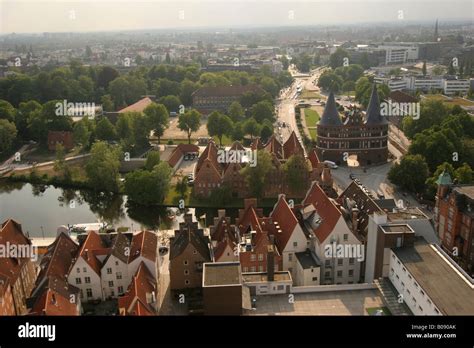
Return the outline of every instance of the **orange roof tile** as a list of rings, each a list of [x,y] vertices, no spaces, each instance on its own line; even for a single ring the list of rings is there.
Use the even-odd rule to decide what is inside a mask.
[[[287,203],[285,199],[285,195],[281,194],[271,214],[271,218],[278,223],[282,232],[280,233],[276,232],[276,236],[280,250],[282,251],[285,249],[286,245],[291,237],[294,230],[298,222],[296,217],[292,210]]]

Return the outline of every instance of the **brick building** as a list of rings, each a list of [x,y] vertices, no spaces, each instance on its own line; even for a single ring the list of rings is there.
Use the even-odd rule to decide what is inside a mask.
[[[51,152],[56,150],[56,145],[59,144],[63,145],[65,150],[70,150],[74,147],[73,134],[72,132],[68,131],[48,131],[47,144],[48,142],[48,148]]]
[[[193,107],[204,113],[208,113],[214,110],[220,110],[226,112],[231,104],[235,101],[239,101],[242,96],[247,93],[258,94],[262,94],[266,92],[257,85],[244,85],[242,86],[230,86],[208,87],[201,87],[192,94],[193,103]]]
[[[351,155],[357,155],[358,162],[362,165],[367,165],[386,162],[388,157],[388,121],[381,115],[379,100],[375,85],[374,85],[365,117],[361,111],[354,107],[347,113],[342,121],[337,108],[333,93],[331,92],[328,98],[324,112],[317,126],[317,143],[316,148],[319,158],[323,160],[329,160],[339,164],[344,163],[344,153]]]
[[[471,274],[474,272],[474,186],[462,185],[453,185],[450,175],[444,171],[439,177],[437,182],[438,188],[436,198],[435,214],[434,218],[436,230],[441,241],[441,246],[460,266]]]
[[[0,315],[25,315],[28,311],[26,301],[34,287],[36,276],[36,270],[33,261],[34,254],[27,257],[23,257],[24,255],[17,254],[18,258],[7,254],[0,258],[0,293],[5,296],[0,298]],[[13,248],[18,251],[27,249],[32,251],[30,238],[25,236],[19,223],[12,219],[8,219],[1,225],[0,234],[0,245],[4,246],[4,252],[9,252]]]

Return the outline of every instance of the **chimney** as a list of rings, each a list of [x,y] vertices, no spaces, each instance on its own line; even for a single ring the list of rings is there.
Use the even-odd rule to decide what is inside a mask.
[[[268,281],[274,281],[274,271],[275,273],[274,266],[274,243],[273,236],[270,236],[270,243],[267,248],[267,277]]]
[[[357,235],[358,233],[358,225],[359,209],[357,208],[352,208],[352,232]]]

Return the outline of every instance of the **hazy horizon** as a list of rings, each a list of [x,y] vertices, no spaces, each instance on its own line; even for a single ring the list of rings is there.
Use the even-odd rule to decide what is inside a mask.
[[[239,29],[250,28],[297,27],[345,24],[361,25],[374,23],[400,24],[417,22],[452,21],[472,21],[468,14],[474,14],[473,2],[469,0],[439,1],[415,0],[392,1],[386,0],[311,0],[290,1],[276,0],[194,0],[182,1],[160,0],[102,0],[98,1],[86,0],[51,0],[47,1],[37,0],[0,0],[0,33],[87,32],[104,32],[142,30],[199,30],[217,28],[232,28]]]

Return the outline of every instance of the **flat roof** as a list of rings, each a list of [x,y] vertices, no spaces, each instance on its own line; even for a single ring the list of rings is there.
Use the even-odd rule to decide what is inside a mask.
[[[474,286],[470,285],[469,281],[458,271],[432,246],[420,238],[415,241],[414,246],[409,246],[392,249],[396,255],[441,312],[448,315],[474,315]]]
[[[474,199],[474,186],[458,186],[454,188],[454,191],[458,192],[472,199]]]
[[[316,256],[311,253],[311,251],[307,250],[303,252],[301,252],[295,253],[296,256],[298,261],[303,269],[308,269],[320,267],[320,263]]]
[[[261,272],[257,272],[259,273],[243,273],[242,276],[244,283],[263,282],[268,282],[268,277],[267,273]],[[287,270],[282,272],[275,272],[274,277],[274,282],[288,282],[288,281],[292,282],[292,279],[290,274]]]
[[[398,208],[396,212],[387,212],[387,216],[388,220],[392,221],[403,220],[424,219],[428,219],[428,217],[417,207],[408,207],[403,209],[399,209]]]
[[[218,286],[237,285],[241,285],[241,273],[240,262],[217,262],[215,263],[204,263],[203,268],[203,286]]]
[[[391,224],[389,225],[381,225],[380,228],[386,233],[414,233],[413,229],[407,224]]]

